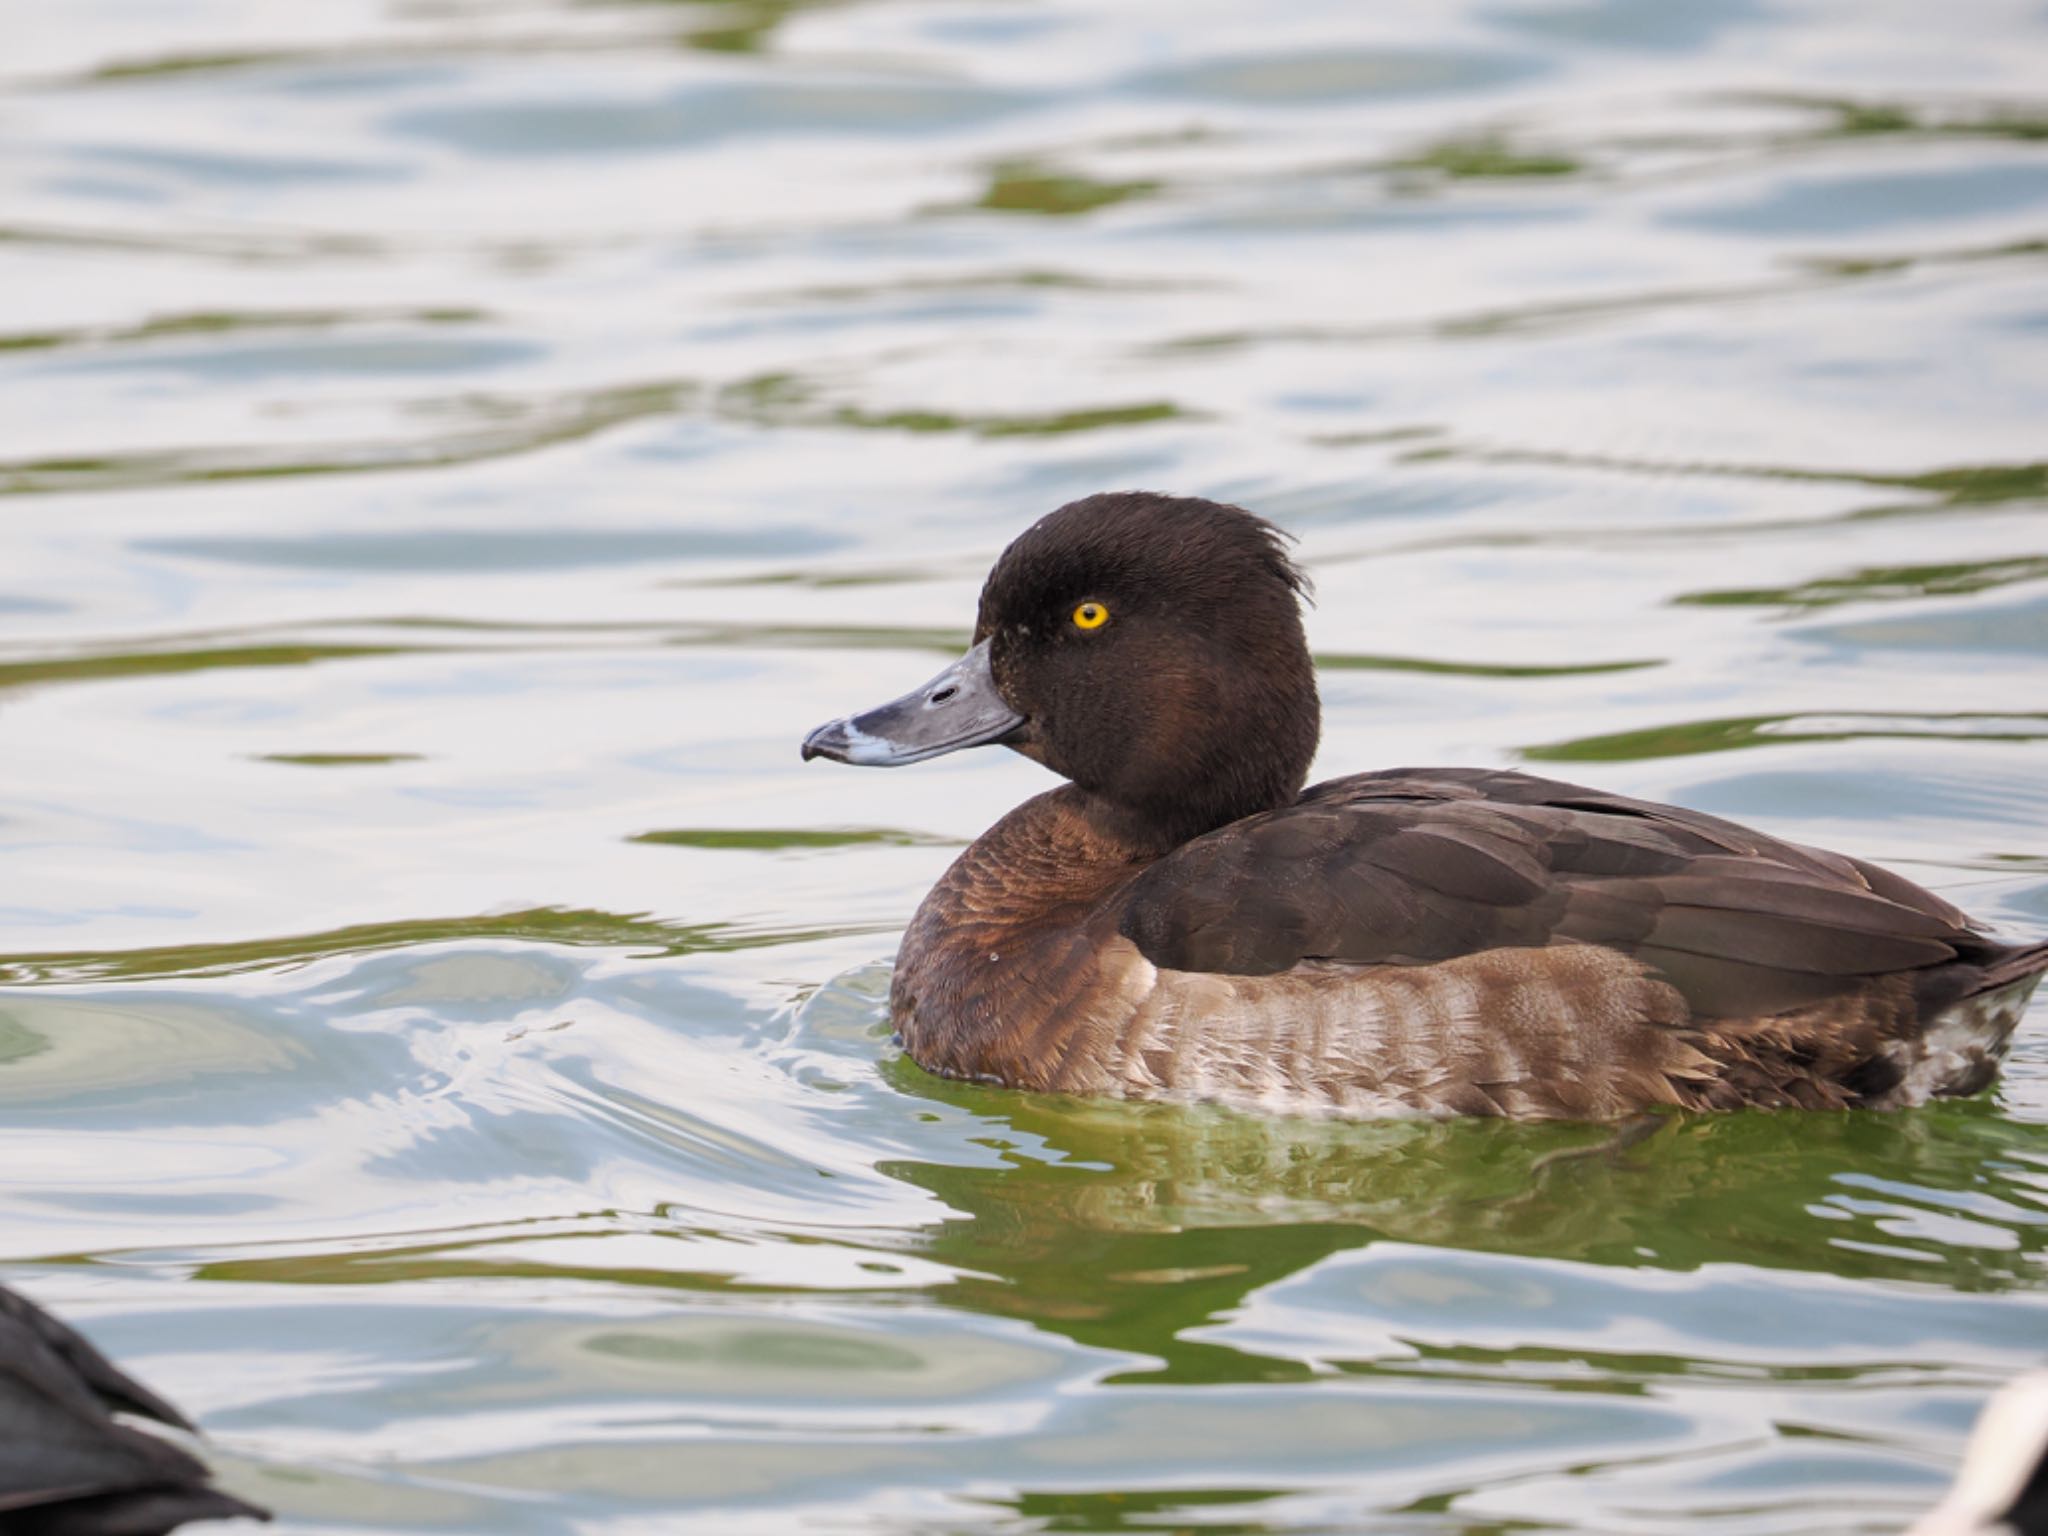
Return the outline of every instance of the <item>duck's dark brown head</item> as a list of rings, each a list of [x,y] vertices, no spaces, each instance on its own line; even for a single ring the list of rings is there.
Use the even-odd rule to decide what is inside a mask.
[[[1297,601],[1306,586],[1275,527],[1235,506],[1145,492],[1099,494],[1063,506],[1028,529],[1001,556],[984,585],[972,650],[923,688],[868,713],[832,722],[807,738],[803,755],[891,766],[989,742],[1000,742],[1044,764],[1085,790],[1123,837],[1162,849],[1255,812],[1291,803],[1300,791],[1319,736],[1319,706]]]

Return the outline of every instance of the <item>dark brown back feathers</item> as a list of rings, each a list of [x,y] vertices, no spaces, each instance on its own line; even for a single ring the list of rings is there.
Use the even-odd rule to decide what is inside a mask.
[[[1895,875],[1853,858],[1789,844],[1710,816],[1511,772],[1412,768],[1346,777],[1313,787],[1294,806],[1197,840],[1151,866],[1127,891],[1121,927],[1153,963],[1178,969],[1257,975],[1283,971],[1307,959],[1421,965],[1489,948],[1591,943],[1632,955],[1672,982],[1699,1018],[1755,1018],[1809,1005],[1895,972],[1915,975],[1925,1008],[1938,1008],[1997,981],[2012,951],[1975,931],[1960,910]]]

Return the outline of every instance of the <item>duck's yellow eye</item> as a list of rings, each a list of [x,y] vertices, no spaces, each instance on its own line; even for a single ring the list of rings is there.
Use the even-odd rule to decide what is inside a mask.
[[[1076,627],[1085,630],[1096,630],[1106,623],[1109,616],[1107,608],[1099,602],[1089,601],[1081,604],[1073,611],[1072,621]]]

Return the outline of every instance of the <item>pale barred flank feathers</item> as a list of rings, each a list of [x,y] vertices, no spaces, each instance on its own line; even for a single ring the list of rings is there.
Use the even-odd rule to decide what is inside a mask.
[[[1099,1012],[1124,1017],[1123,1053],[1096,1076],[1056,1085],[1069,1091],[1214,1101],[1267,1111],[1355,1116],[1472,1114],[1599,1119],[1655,1104],[1689,1103],[1714,1075],[1715,1065],[1676,1028],[1645,1027],[1661,1017],[1668,1027],[1683,1024],[1682,1005],[1674,993],[1624,957],[1592,948],[1492,951],[1422,970],[1378,968],[1366,984],[1352,967],[1310,963],[1278,976],[1236,977],[1158,970],[1129,947],[1110,946],[1104,964],[1121,984],[1088,989]]]

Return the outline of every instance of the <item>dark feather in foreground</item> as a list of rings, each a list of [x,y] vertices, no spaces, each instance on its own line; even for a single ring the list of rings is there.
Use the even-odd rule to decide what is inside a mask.
[[[206,1467],[166,1440],[116,1421],[115,1411],[142,1416],[185,1430],[192,1427],[175,1408],[118,1369],[80,1335],[18,1294],[0,1287],[0,1530],[11,1536],[159,1536],[187,1522],[242,1517],[268,1519],[267,1512],[210,1487]]]

